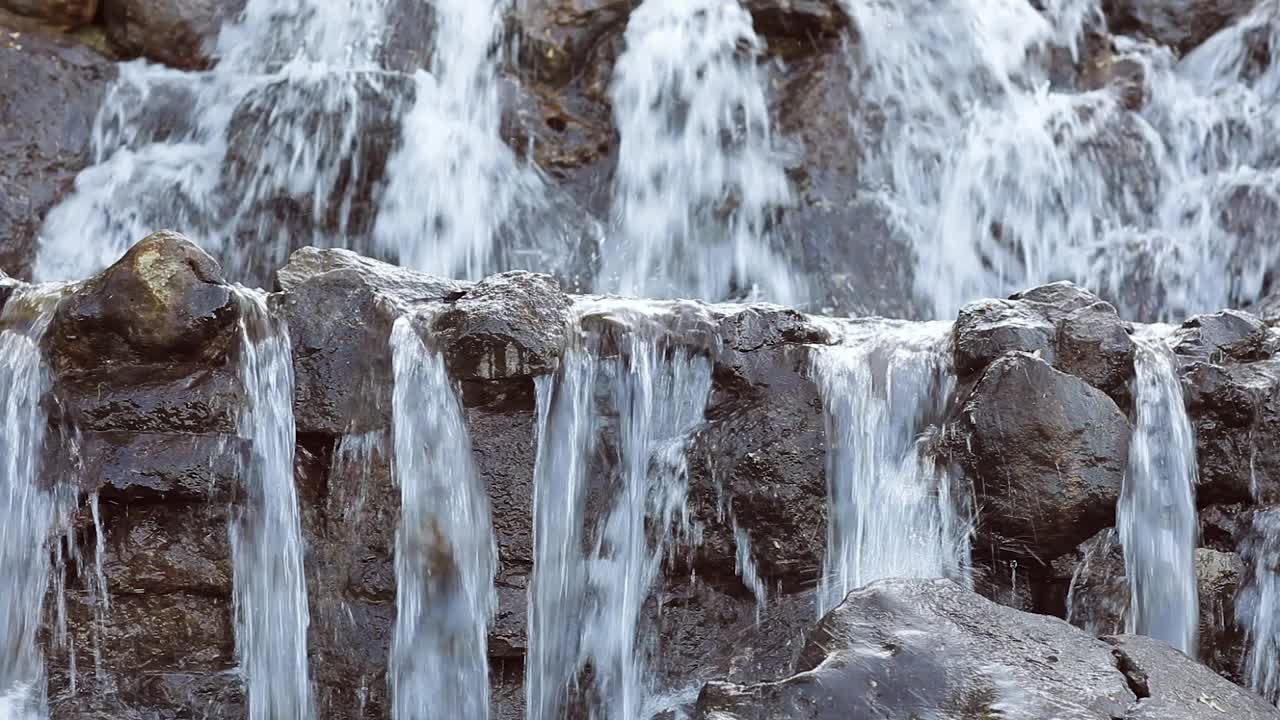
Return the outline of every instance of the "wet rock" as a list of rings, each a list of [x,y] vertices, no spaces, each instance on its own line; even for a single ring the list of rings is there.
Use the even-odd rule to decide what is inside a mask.
[[[1117,34],[1142,35],[1172,48],[1181,54],[1187,53],[1214,34],[1249,12],[1255,4],[1249,0],[1173,0],[1166,2],[1144,2],[1140,0],[1108,0],[1102,4],[1110,29]]]
[[[1235,612],[1236,598],[1246,567],[1238,554],[1198,548],[1195,556],[1199,605],[1199,660],[1219,674],[1237,684],[1244,684],[1242,672],[1246,651],[1246,635],[1244,629],[1237,624]]]
[[[105,531],[104,573],[113,594],[177,593],[186,592],[214,596],[231,594],[232,576],[226,505],[212,503],[193,503],[171,502],[161,503],[133,502],[123,499],[100,501]]]
[[[1185,370],[1183,379],[1184,393],[1195,432],[1199,478],[1196,501],[1203,506],[1280,498],[1280,362],[1270,360],[1243,364],[1223,366],[1197,362]]]
[[[814,581],[819,577],[826,539],[820,518],[825,517],[827,500],[824,413],[818,389],[806,375],[810,350],[801,346],[783,346],[736,355],[732,367],[718,367],[705,423],[695,431],[688,447],[690,502],[694,516],[706,524],[701,546],[696,549],[700,575],[714,577],[729,585],[738,585],[734,572],[737,546],[732,523],[745,530],[761,574],[771,588],[777,580],[792,586]]]
[[[131,433],[202,433],[231,434],[236,432],[236,414],[243,400],[243,390],[233,368],[226,366],[210,369],[187,366],[160,367],[142,365],[133,367],[104,367],[85,372],[65,372],[56,379],[55,387],[58,397],[55,415],[83,431],[119,431]]]
[[[743,5],[752,15],[754,27],[757,33],[769,39],[772,52],[779,52],[774,41],[786,38],[814,43],[824,38],[835,38],[848,27],[848,19],[839,3],[834,0],[747,0]]]
[[[961,309],[954,328],[955,366],[961,378],[983,371],[994,361],[1007,353],[1016,351],[1034,354],[1050,363],[1055,360],[1054,343],[1055,329],[1050,322],[1023,305],[1012,301],[991,299],[968,304]]]
[[[20,282],[12,278],[0,271],[0,312],[3,312],[4,307],[10,297],[17,288],[21,286]]]
[[[92,129],[106,86],[115,74],[115,66],[104,57],[69,38],[26,26],[0,15],[0,157],[5,158],[0,164],[0,220],[0,268],[16,277],[29,277],[37,236],[47,212],[69,191],[77,172],[88,163]],[[39,2],[40,7],[55,7],[63,4]],[[68,3],[66,7],[85,8],[83,4]]]
[[[295,419],[300,433],[321,433],[332,436],[365,433],[386,427],[390,416],[391,365],[389,340],[392,323],[403,312],[449,299],[463,292],[463,284],[396,267],[343,250],[305,248],[294,253],[288,265],[278,271],[277,282],[284,291],[278,304],[285,316],[291,338],[295,380]]]
[[[514,271],[488,277],[472,286],[445,311],[435,318],[432,330],[444,351],[449,370],[454,377],[464,380],[490,380],[529,377],[554,371],[568,339],[570,300],[551,277],[530,272]]]
[[[1183,357],[1211,362],[1220,362],[1227,359],[1243,362],[1264,359],[1266,355],[1267,328],[1260,319],[1250,314],[1234,310],[1225,310],[1214,314],[1197,316],[1185,321],[1177,334],[1176,352]]]
[[[1121,543],[1115,528],[1107,528],[1081,544],[1072,574],[1067,609],[1068,621],[1095,636],[1118,634],[1125,632],[1125,616],[1129,605],[1130,591]]]
[[[218,364],[225,360],[235,339],[238,308],[232,290],[224,281],[219,265],[209,255],[177,233],[161,230],[136,243],[123,258],[81,286],[61,302],[51,325],[49,349],[53,366],[60,373],[89,369],[148,364],[202,363]]]
[[[1101,301],[1097,295],[1069,281],[1061,281],[1039,286],[1011,295],[1009,299],[1030,306],[1049,321],[1055,323],[1060,322],[1076,311],[1093,306]]]
[[[217,0],[103,0],[103,17],[108,39],[117,52],[127,58],[144,57],[152,61],[183,70],[202,70],[213,64],[212,52],[221,23],[239,13],[243,5],[243,0],[224,2]]]
[[[1058,371],[1028,353],[1012,353],[994,362],[979,380],[945,435],[949,450],[974,486],[980,515],[978,532],[1004,552],[1045,562],[1068,551],[1111,522],[1127,463],[1130,425],[1111,398],[1079,379]]]
[[[93,23],[99,7],[99,0],[3,0],[0,4],[0,10],[5,10],[25,16],[42,20],[56,26],[75,27]]]
[[[1056,368],[1080,378],[1121,402],[1129,396],[1128,385],[1134,374],[1135,346],[1130,336],[1127,325],[1119,319],[1115,309],[1109,303],[1098,302],[1068,314],[1059,324],[1056,341]]]
[[[981,717],[997,714],[996,707],[1013,705],[1035,717],[1064,717],[1109,720],[1122,716],[1136,699],[1123,674],[1116,667],[1109,646],[1082,633],[1061,620],[1018,612],[981,598],[946,580],[885,580],[849,594],[844,603],[826,615],[812,631],[790,678],[750,686],[711,681],[701,691],[694,717],[703,720],[763,720],[767,718],[842,718]]]
[[[1224,552],[1232,552],[1235,546],[1234,538],[1237,531],[1238,517],[1244,508],[1243,504],[1215,505],[1202,509],[1198,515],[1200,543],[1205,547]]]
[[[83,492],[101,492],[110,496],[123,496],[165,502],[180,502],[185,499],[225,503],[232,499],[242,461],[247,457],[248,446],[245,440],[227,435],[161,433],[83,430],[76,457]]]
[[[1104,639],[1114,650],[1118,666],[1137,693],[1137,702],[1122,716],[1127,720],[1209,720],[1228,717],[1243,720],[1258,720],[1280,718],[1280,711],[1252,692],[1233,684],[1164,643],[1142,636],[1126,635]]]
[[[1127,110],[1138,112],[1145,106],[1149,98],[1150,90],[1147,85],[1146,66],[1140,59],[1127,55],[1115,53],[1108,40],[1104,49],[1089,56],[1079,79],[1080,88],[1085,91],[1109,88],[1119,97],[1121,106]]]

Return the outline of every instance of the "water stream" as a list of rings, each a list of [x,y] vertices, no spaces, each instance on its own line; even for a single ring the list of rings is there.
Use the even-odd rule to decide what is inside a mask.
[[[930,458],[926,423],[938,421],[956,381],[950,369],[950,325],[946,323],[907,324],[873,320],[845,325],[841,344],[817,350],[812,369],[824,400],[828,442],[827,461],[830,519],[827,525],[828,540],[818,604],[819,616],[839,604],[850,591],[880,579],[892,577],[948,577],[968,583],[970,519],[965,494],[952,491],[950,476]]]
[[[1124,554],[1130,597],[1126,621],[1127,631],[1159,638],[1194,658],[1199,617],[1195,557],[1197,541],[1197,518],[1194,494],[1196,482],[1196,450],[1191,424],[1184,405],[1178,360],[1166,343],[1169,328],[1150,326],[1138,337],[1134,380],[1135,422],[1126,474],[1117,511],[1117,527]]]
[[[396,535],[395,564],[397,582],[396,611],[389,672],[394,719],[469,718],[483,720],[489,716],[487,628],[495,608],[493,580],[496,568],[496,548],[491,527],[486,490],[475,469],[461,406],[440,353],[425,346],[409,318],[402,317],[392,326],[391,343],[395,384],[392,425],[394,446],[393,475],[400,492],[400,520]]]
[[[293,369],[289,337],[283,321],[270,312],[264,292],[243,290],[237,293],[241,311],[238,373],[246,397],[238,421],[238,434],[250,442],[250,451],[238,471],[244,499],[232,511],[229,526],[233,566],[236,648],[245,685],[249,720],[311,720],[314,710],[307,651],[309,616],[300,513],[294,478],[295,426],[293,412]]]

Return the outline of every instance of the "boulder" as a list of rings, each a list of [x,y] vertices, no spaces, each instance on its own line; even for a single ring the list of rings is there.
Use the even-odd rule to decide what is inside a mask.
[[[49,350],[54,368],[60,372],[156,363],[169,364],[181,362],[220,363],[226,359],[237,336],[238,305],[232,288],[224,281],[220,266],[207,253],[177,233],[161,230],[136,243],[119,261],[79,287],[59,304],[50,332]]]
[[[884,580],[850,593],[843,603],[825,616],[811,632],[790,677],[753,686],[711,681],[702,689],[693,718],[700,720],[738,720],[847,718],[996,717],[1002,708],[1016,707],[1028,716],[1111,720],[1122,717],[1136,699],[1106,643],[1091,638],[1061,620],[1023,613],[995,604],[945,580]]]
[[[1102,390],[1124,406],[1129,395],[1129,382],[1134,376],[1134,361],[1136,349],[1126,324],[1120,320],[1114,307],[1104,301],[1074,310],[1060,321],[1056,338],[1057,358],[1054,364],[1057,369],[1080,378],[1091,385]]]
[[[1195,432],[1199,485],[1197,489],[1197,501],[1200,506],[1246,502],[1258,499],[1269,502],[1280,498],[1280,404],[1280,362],[1272,360],[1224,366],[1195,361],[1185,370],[1183,378],[1184,394]]]
[[[490,276],[470,287],[448,309],[436,316],[431,329],[436,341],[443,350],[451,375],[462,380],[490,380],[528,378],[553,372],[568,341],[570,299],[550,276],[521,271],[513,271]]]
[[[14,21],[0,12],[0,159],[0,188],[0,268],[13,276],[29,278],[38,233],[47,213],[71,187],[77,172],[89,163],[93,125],[106,88],[115,75],[115,66],[106,58],[70,38]],[[39,7],[55,7],[63,4],[38,2]],[[85,8],[71,2],[66,7]]]
[[[72,28],[88,25],[95,21],[99,8],[99,0],[3,0],[0,4],[0,9],[46,22],[52,25]]]
[[[1111,397],[1079,379],[1053,369],[1045,361],[1027,353],[1011,353],[994,362],[980,378],[944,435],[950,452],[974,487],[979,514],[979,533],[1004,552],[1045,563],[1071,549],[1112,522],[1127,463],[1131,427]]]
[[[954,328],[955,364],[958,375],[965,377],[984,371],[992,362],[1009,352],[1022,352],[1034,354],[1050,364],[1055,360],[1055,329],[1053,324],[1023,304],[1008,300],[982,300],[964,306],[960,311]]]
[[[221,2],[217,0],[103,0],[103,19],[109,43],[124,58],[144,57],[149,60],[182,70],[204,70],[214,63],[212,55],[219,30],[223,21],[236,16],[241,10],[244,0]]]
[[[1197,316],[1185,321],[1176,335],[1175,352],[1187,359],[1215,362],[1231,361],[1248,362],[1265,358],[1268,354],[1266,346],[1269,334],[1268,329],[1260,319],[1248,313],[1235,310],[1225,310],[1214,314]]]
[[[1170,47],[1180,54],[1186,54],[1223,28],[1244,16],[1255,6],[1253,0],[1171,0],[1159,2],[1145,2],[1141,0],[1107,0],[1102,4],[1110,30],[1119,34],[1142,35]]]
[[[465,290],[463,284],[365,258],[347,250],[303,248],[292,255],[289,264],[277,271],[277,282],[283,291],[278,303],[286,319],[293,347],[295,418],[300,433],[320,433],[332,436],[366,433],[386,427],[390,417],[391,364],[389,342],[391,326],[399,314],[456,297]]]
[[[1236,686],[1161,642],[1133,635],[1095,639],[1060,620],[1016,611],[990,602],[946,580],[896,580],[884,580],[853,592],[814,627],[789,677],[750,685],[713,680],[701,690],[693,716],[697,720],[735,720],[800,719],[945,717],[961,719],[1012,717],[1105,720],[1148,718],[1280,718],[1280,712],[1249,691]]]

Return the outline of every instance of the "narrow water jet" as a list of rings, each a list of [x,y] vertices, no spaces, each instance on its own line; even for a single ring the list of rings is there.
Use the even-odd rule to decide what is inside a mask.
[[[970,522],[964,497],[952,490],[950,475],[931,458],[927,448],[926,422],[939,419],[956,382],[950,367],[950,324],[941,323],[910,324],[872,321],[841,325],[844,336],[840,345],[816,349],[812,371],[824,401],[828,443],[826,466],[829,492],[828,539],[818,605],[820,616],[841,602],[849,591],[888,577],[950,578],[969,583]]]
[[[489,714],[487,627],[495,608],[496,547],[492,531],[486,490],[475,469],[462,408],[440,352],[428,349],[408,318],[400,317],[393,325],[391,344],[395,385],[393,399],[393,477],[400,491],[400,520],[396,535],[395,563],[397,608],[389,670],[393,707],[392,716],[397,720],[437,718],[487,718]]]
[[[39,720],[47,715],[46,674],[39,636],[45,599],[50,589],[51,560],[58,533],[74,505],[75,491],[63,478],[46,478],[42,469],[47,423],[42,403],[50,387],[50,376],[41,352],[41,341],[57,307],[58,291],[45,287],[17,289],[0,314],[0,417],[0,575],[6,586],[0,594],[0,718],[7,720]]]
[[[1252,517],[1250,534],[1241,547],[1241,554],[1251,571],[1251,577],[1246,578],[1236,604],[1236,620],[1247,629],[1249,647],[1244,669],[1250,687],[1273,704],[1280,704],[1280,599],[1280,510],[1271,509],[1256,511]]]
[[[641,297],[692,297],[721,300],[733,297],[757,297],[792,305],[805,293],[778,249],[772,246],[767,222],[770,210],[791,203],[791,192],[773,141],[764,80],[755,63],[765,47],[754,31],[750,14],[735,0],[647,0],[630,15],[625,35],[626,47],[615,68],[611,94],[620,139],[613,203],[616,228],[597,286]]]
[[[240,327],[239,377],[246,398],[238,419],[238,434],[250,442],[250,451],[238,470],[243,498],[230,513],[229,532],[232,551],[236,647],[246,692],[249,720],[310,720],[315,715],[307,652],[309,617],[299,505],[294,480],[295,425],[293,411],[293,370],[289,337],[283,320],[270,312],[264,292],[239,289]]]
[[[1195,658],[1199,614],[1195,560],[1197,521],[1195,501],[1196,451],[1192,427],[1185,408],[1177,360],[1166,342],[1168,328],[1153,325],[1137,338],[1134,385],[1135,423],[1126,473],[1117,510],[1117,528],[1123,549],[1130,596],[1126,622],[1127,632],[1151,636],[1168,643]]]
[[[650,716],[656,688],[650,675],[651,648],[643,628],[643,610],[672,543],[689,533],[685,444],[689,433],[701,422],[711,385],[711,364],[706,358],[661,342],[651,318],[617,309],[627,329],[617,340],[616,355],[591,342],[567,352],[557,376],[539,386],[539,448],[535,490],[535,571],[530,593],[530,659],[527,667],[528,719],[545,720],[562,717],[572,702],[585,703],[592,718],[636,720]],[[612,421],[617,431],[619,462],[611,506],[604,518],[586,518],[584,506],[591,460],[602,432]],[[590,687],[576,687],[579,671],[590,666]]]

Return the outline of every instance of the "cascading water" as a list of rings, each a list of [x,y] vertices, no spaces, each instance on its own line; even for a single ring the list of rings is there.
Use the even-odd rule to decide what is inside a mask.
[[[1169,329],[1154,325],[1138,338],[1133,389],[1136,413],[1128,466],[1117,510],[1117,527],[1124,554],[1130,597],[1126,621],[1128,632],[1153,636],[1195,657],[1199,616],[1195,562],[1197,519],[1194,492],[1196,481],[1196,452],[1192,428],[1185,409],[1177,359],[1165,342]]]
[[[687,481],[684,445],[687,435],[701,420],[711,385],[711,363],[682,349],[668,348],[651,332],[653,321],[642,313],[622,315],[629,327],[617,357],[601,358],[598,350],[575,349],[568,354],[552,388],[539,388],[541,420],[535,510],[535,576],[530,599],[530,661],[528,672],[528,718],[546,720],[563,716],[579,669],[591,666],[591,690],[585,696],[593,717],[632,720],[653,716],[654,689],[647,671],[649,653],[642,631],[642,612],[674,534],[689,525],[685,507]],[[600,522],[590,553],[584,556],[581,541],[587,520],[584,513],[586,471],[600,426],[592,392],[599,380],[606,385],[608,402],[617,415],[620,472],[611,508]]]
[[[849,591],[887,577],[948,577],[968,582],[970,525],[962,498],[952,491],[949,476],[928,456],[922,423],[939,416],[955,382],[949,359],[950,325],[941,322],[916,325],[872,321],[847,324],[841,345],[817,349],[812,368],[826,408],[829,505],[828,542],[818,606],[820,616],[842,601]]]
[[[516,158],[499,137],[501,106],[493,56],[505,0],[445,0],[434,4],[436,15],[436,48],[430,74],[420,71],[415,79],[417,99],[405,119],[400,148],[388,165],[388,182],[383,196],[376,231],[379,245],[398,256],[402,264],[451,277],[479,277],[511,265],[500,256],[498,232],[519,197],[537,197],[543,193],[537,175],[517,165]]]
[[[0,718],[7,720],[37,720],[46,715],[45,672],[39,637],[45,596],[49,588],[51,558],[58,528],[74,502],[75,492],[57,479],[42,476],[41,467],[47,423],[41,403],[51,384],[39,344],[56,308],[57,294],[44,287],[15,292],[0,315],[0,440],[0,574],[7,586],[0,594]]]
[[[1251,519],[1251,532],[1247,541],[1241,545],[1241,556],[1251,567],[1251,577],[1246,578],[1236,604],[1237,621],[1248,631],[1249,650],[1245,668],[1250,687],[1273,703],[1280,703],[1280,635],[1280,510],[1269,509],[1255,512]]]
[[[614,193],[615,245],[606,255],[599,287],[610,287],[630,296],[721,298],[753,295],[784,303],[797,303],[803,293],[780,253],[769,244],[768,211],[791,201],[789,187],[774,150],[764,83],[755,63],[764,46],[753,30],[751,15],[734,0],[646,0],[631,16],[625,34],[627,47],[616,65],[611,94],[620,141]]]
[[[420,718],[488,718],[489,709],[487,626],[495,607],[493,580],[496,568],[496,548],[491,528],[486,490],[475,470],[461,408],[441,355],[425,346],[408,317],[396,320],[391,337],[395,389],[393,399],[394,477],[401,496],[400,523],[396,537],[397,610],[389,670],[395,720],[416,720]]]
[[[354,0],[332,3],[309,0],[249,0],[238,18],[223,25],[213,53],[218,63],[208,72],[182,72],[139,61],[122,64],[94,123],[92,166],[78,175],[75,191],[50,213],[42,229],[33,274],[39,279],[82,278],[113,263],[134,242],[159,228],[178,227],[222,260],[227,269],[248,281],[266,282],[270,270],[281,265],[294,245],[370,247],[359,241],[360,209],[353,207],[369,121],[379,121],[376,98],[389,98],[388,78],[379,73],[379,46],[387,28],[385,0]],[[290,237],[289,214],[306,216],[304,236]]]
[[[240,480],[244,497],[229,521],[234,581],[236,646],[245,685],[249,720],[310,720],[314,715],[307,651],[309,615],[299,508],[294,479],[293,371],[289,336],[282,320],[271,315],[263,293],[243,289],[238,295],[241,314],[238,370],[246,401],[238,419],[238,433],[251,443],[249,455],[240,468]]]
[[[1057,279],[1071,279],[1107,294],[1127,314],[1171,319],[1257,298],[1276,251],[1260,239],[1250,211],[1280,200],[1276,162],[1266,154],[1277,120],[1269,109],[1280,88],[1280,61],[1259,66],[1249,47],[1258,31],[1275,35],[1275,2],[1265,2],[1234,27],[1225,30],[1179,61],[1168,51],[1117,37],[1118,57],[1141,65],[1147,89],[1140,112],[1130,111],[1132,88],[1119,87],[1078,93],[1061,91],[1049,81],[1056,48],[1080,59],[1084,29],[1103,25],[1098,4],[1084,0],[1049,1],[1042,12],[1019,0],[948,0],[942,3],[916,1],[844,3],[858,30],[855,116],[870,132],[860,182],[890,203],[917,252],[916,291],[931,303],[936,317],[952,317],[962,303]]]

